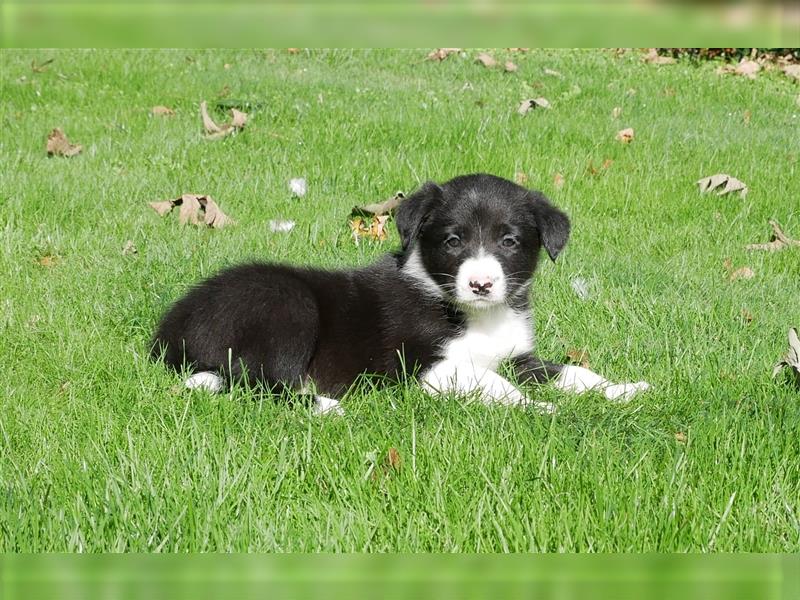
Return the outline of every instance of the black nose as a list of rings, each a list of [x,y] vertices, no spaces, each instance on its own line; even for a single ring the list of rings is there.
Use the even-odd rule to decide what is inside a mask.
[[[484,282],[474,281],[470,281],[469,285],[473,293],[479,296],[485,296],[489,294],[492,287],[492,283],[488,281]]]

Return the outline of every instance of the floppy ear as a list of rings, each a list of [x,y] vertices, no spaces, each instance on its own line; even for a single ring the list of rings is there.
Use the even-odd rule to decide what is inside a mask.
[[[402,201],[397,210],[395,216],[396,224],[401,237],[403,250],[407,249],[411,242],[418,236],[427,216],[442,196],[442,190],[436,183],[429,181],[413,194]]]
[[[566,245],[570,232],[570,221],[566,214],[552,205],[544,195],[538,192],[530,192],[529,196],[533,204],[534,217],[540,236],[543,245],[553,262]]]

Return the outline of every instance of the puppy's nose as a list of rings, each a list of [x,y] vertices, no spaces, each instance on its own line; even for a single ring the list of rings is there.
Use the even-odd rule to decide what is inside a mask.
[[[485,296],[489,294],[493,284],[492,280],[488,278],[476,278],[469,281],[469,286],[474,294],[481,296]]]

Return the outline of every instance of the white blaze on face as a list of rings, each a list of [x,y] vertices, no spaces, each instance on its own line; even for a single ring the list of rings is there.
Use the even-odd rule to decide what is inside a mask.
[[[463,303],[477,306],[493,304],[504,301],[506,292],[506,279],[500,262],[493,256],[487,253],[481,248],[477,256],[465,260],[460,266],[456,276],[456,286],[455,293],[456,299]]]

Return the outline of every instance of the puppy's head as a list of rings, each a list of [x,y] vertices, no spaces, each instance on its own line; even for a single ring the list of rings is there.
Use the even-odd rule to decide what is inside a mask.
[[[459,176],[440,186],[430,181],[398,207],[396,219],[406,257],[404,271],[422,283],[433,292],[465,308],[481,309],[508,302],[525,294],[538,260],[539,251],[543,246],[553,261],[564,247],[569,236],[570,224],[566,215],[551,205],[541,193],[528,190],[507,180],[487,174]]]

